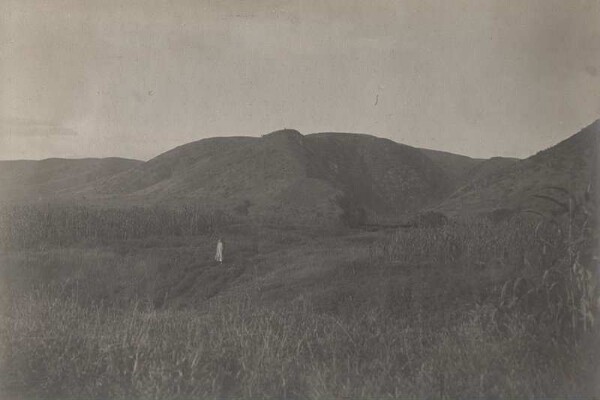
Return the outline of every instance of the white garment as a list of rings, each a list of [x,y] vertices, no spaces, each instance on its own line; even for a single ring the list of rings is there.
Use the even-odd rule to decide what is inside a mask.
[[[223,260],[223,243],[220,241],[218,241],[217,246],[215,257],[215,260],[219,262],[222,262]]]

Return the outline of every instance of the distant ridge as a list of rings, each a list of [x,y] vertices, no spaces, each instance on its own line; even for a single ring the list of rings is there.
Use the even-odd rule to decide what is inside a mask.
[[[494,157],[490,159],[478,159],[442,151],[426,149],[421,149],[422,152],[444,170],[455,188],[459,188],[466,184],[470,181],[477,178],[486,176],[511,165],[518,161],[518,158],[498,157]]]
[[[64,196],[71,197],[75,193],[104,178],[114,175],[143,163],[142,161],[115,157],[108,158],[89,158],[75,159],[51,158],[37,161],[31,160],[0,161],[0,201],[6,202],[15,201],[33,201],[60,198]]]
[[[489,210],[497,208],[543,208],[549,206],[545,202],[535,199],[532,195],[539,194],[549,186],[561,187],[575,194],[582,194],[590,184],[595,191],[598,186],[598,154],[600,147],[600,119],[569,138],[524,160],[514,162],[510,165],[495,170],[482,176],[475,174],[465,186],[460,188],[438,207],[441,211],[463,213]],[[490,159],[485,163],[492,163],[496,159]]]
[[[107,200],[122,200],[131,203],[174,204],[194,202],[212,209],[241,210],[251,216],[293,222],[335,221],[345,212],[356,209],[364,210],[368,215],[400,215],[413,212],[423,205],[438,202],[452,190],[443,171],[418,149],[368,135],[333,133],[318,133],[304,136],[295,130],[287,129],[266,134],[259,138],[235,137],[205,139],[178,147],[134,168],[114,176],[94,188],[95,192],[101,195]]]
[[[366,134],[326,132],[303,135],[295,129],[278,130],[259,137],[220,137],[204,139],[179,146],[146,162],[117,158],[72,160],[52,159],[37,161],[0,161],[0,201],[4,203],[41,201],[76,202],[118,207],[153,205],[174,206],[192,204],[203,208],[276,223],[305,224],[328,224],[355,217],[363,222],[387,220],[393,222],[423,210],[436,210],[449,214],[479,213],[501,208],[538,207],[532,196],[548,185],[557,185],[576,192],[584,190],[590,182],[597,184],[597,159],[600,122],[596,121],[573,136],[552,147],[523,160],[499,157],[485,160],[434,150],[416,148]]]

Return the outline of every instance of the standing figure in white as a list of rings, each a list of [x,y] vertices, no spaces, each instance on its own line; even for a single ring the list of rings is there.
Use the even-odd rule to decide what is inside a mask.
[[[220,238],[219,237],[217,244],[216,252],[215,256],[215,260],[222,264],[223,258],[223,244]]]

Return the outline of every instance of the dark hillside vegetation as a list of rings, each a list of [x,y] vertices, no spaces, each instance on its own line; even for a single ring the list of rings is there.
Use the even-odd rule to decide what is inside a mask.
[[[150,237],[195,235],[213,232],[219,227],[237,223],[236,217],[220,212],[205,212],[202,208],[189,206],[175,209],[160,207],[101,208],[86,206],[48,204],[42,205],[7,206],[0,209],[0,249],[24,249],[51,246],[66,246],[84,243],[91,245],[99,245],[134,239],[142,239]]]

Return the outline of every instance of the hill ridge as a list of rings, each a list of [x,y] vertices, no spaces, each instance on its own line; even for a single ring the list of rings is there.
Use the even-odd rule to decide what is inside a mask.
[[[0,161],[1,201],[85,201],[97,204],[124,206],[158,204],[175,206],[186,203],[203,204],[207,209],[240,212],[245,216],[284,222],[306,222],[333,221],[353,210],[360,210],[369,218],[396,218],[427,209],[434,209],[449,213],[476,212],[502,207],[518,207],[528,197],[546,183],[564,184],[578,190],[586,179],[593,179],[592,171],[597,164],[599,119],[576,134],[525,159],[502,157],[479,159],[438,150],[418,148],[364,133],[318,132],[304,135],[297,130],[287,128],[273,131],[259,137],[237,136],[205,138],[175,147],[147,161],[134,160],[121,157]]]
[[[546,186],[560,186],[576,194],[586,190],[588,185],[592,184],[595,191],[598,186],[598,152],[600,148],[600,120],[596,120],[575,134],[564,140],[525,159],[517,161],[513,165],[498,170],[491,174],[471,180],[468,184],[455,192],[437,208],[442,211],[457,213],[491,210],[495,208],[544,208],[549,205],[534,199],[533,195],[541,193]]]

